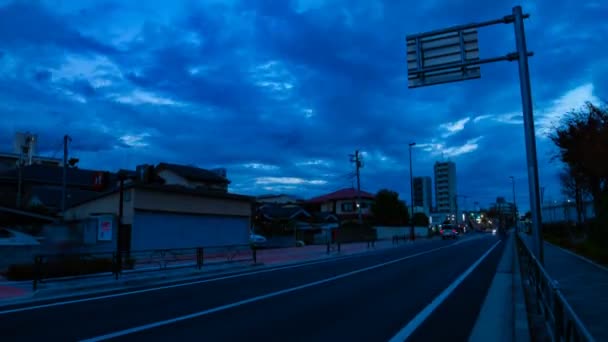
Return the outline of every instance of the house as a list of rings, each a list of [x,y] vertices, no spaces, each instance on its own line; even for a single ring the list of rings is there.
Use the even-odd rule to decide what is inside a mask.
[[[357,198],[360,197],[360,202],[361,212],[363,217],[368,217],[372,215],[371,210],[371,206],[374,200],[375,196],[368,192],[362,191],[358,194],[357,190],[353,188],[346,188],[334,192],[313,198],[305,202],[307,210],[314,212],[331,213],[335,215],[341,220],[349,220],[358,218]]]
[[[115,188],[98,196],[75,205],[66,211],[65,219],[80,224],[83,231],[83,243],[96,246],[98,250],[113,250],[118,245],[123,250],[140,250],[165,249],[248,244],[252,210],[253,197],[228,193],[226,188],[229,182],[226,178],[211,171],[187,166],[162,163],[155,168],[138,168],[138,170],[152,170],[154,177],[147,177],[143,171],[133,180],[124,184],[122,195],[120,189]],[[119,233],[117,228],[121,196],[122,198],[122,225]]]
[[[183,186],[187,188],[193,188],[214,191],[227,192],[230,181],[226,177],[226,173],[225,169],[208,170],[192,166],[180,165],[165,163],[160,163],[155,167],[154,171],[157,176],[163,179],[165,184],[170,185],[176,185]]]
[[[263,195],[256,197],[256,201],[259,203],[281,203],[279,204],[296,203],[300,201],[300,200],[294,196],[289,195],[285,194],[270,194],[268,195]]]
[[[33,164],[19,168],[14,168],[0,173],[0,205],[11,207],[19,207],[25,209],[33,207],[42,207],[50,214],[55,214],[61,210],[63,175],[64,168],[45,164]],[[70,167],[66,169],[66,201],[68,205],[96,196],[100,193],[108,190],[113,187],[116,175],[106,171],[90,170]],[[20,201],[17,203],[20,191]]]

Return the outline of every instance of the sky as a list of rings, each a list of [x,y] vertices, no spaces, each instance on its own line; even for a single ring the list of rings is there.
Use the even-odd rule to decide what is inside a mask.
[[[27,131],[38,134],[38,153],[61,158],[63,134],[71,136],[70,155],[80,159],[79,167],[114,171],[146,163],[168,162],[209,168],[226,167],[232,192],[246,194],[286,193],[305,198],[356,185],[350,156],[356,149],[362,152],[361,189],[372,192],[388,187],[410,202],[408,143],[417,142],[413,150],[413,176],[432,176],[434,162],[441,160],[455,161],[460,207],[486,206],[498,196],[512,198],[510,176],[515,177],[516,199],[522,210],[529,206],[526,161],[517,62],[503,62],[481,66],[481,79],[408,90],[405,57],[405,35],[461,24],[500,18],[511,13],[512,6],[521,5],[531,18],[525,22],[529,50],[534,52],[530,65],[540,179],[545,189],[545,200],[562,200],[557,176],[562,166],[554,157],[557,151],[547,136],[567,111],[608,97],[608,49],[601,48],[608,33],[608,2],[588,0],[490,1],[481,3],[451,0],[406,1],[332,0],[265,1],[261,0],[141,1],[77,0],[0,1],[0,151],[11,152],[14,132]],[[481,58],[502,56],[515,50],[513,26],[504,24],[478,29]]]

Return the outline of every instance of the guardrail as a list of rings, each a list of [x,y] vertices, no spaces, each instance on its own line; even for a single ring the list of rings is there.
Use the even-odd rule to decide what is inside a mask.
[[[520,234],[516,234],[517,250],[520,261],[522,276],[528,281],[535,298],[535,308],[543,317],[553,341],[595,341],[594,339],[575,312],[564,297],[558,285],[549,275],[519,235]]]
[[[101,276],[112,275],[117,279],[125,273],[145,272],[172,269],[194,267],[200,270],[204,265],[231,262],[243,262],[250,261],[257,264],[257,248],[253,245],[248,244],[244,245],[233,245],[169,249],[157,249],[133,251],[94,253],[73,253],[36,255],[33,265],[22,265],[22,272],[32,274],[32,286],[35,291],[40,283],[52,279],[69,279],[81,276]]]

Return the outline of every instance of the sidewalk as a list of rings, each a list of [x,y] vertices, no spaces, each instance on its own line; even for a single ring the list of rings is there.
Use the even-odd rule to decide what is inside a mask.
[[[498,341],[503,342],[529,342],[530,338],[526,311],[519,268],[515,251],[515,238],[514,233],[510,233],[495,274],[474,327],[469,338],[470,342]]]
[[[390,241],[377,241],[374,247],[370,246],[365,242],[357,243],[342,244],[339,253],[335,244],[331,246],[330,252],[328,255],[326,245],[316,245],[275,249],[266,249],[258,250],[256,266],[251,260],[235,260],[231,262],[206,262],[199,271],[194,265],[184,268],[169,268],[165,270],[155,270],[148,272],[125,272],[116,280],[110,273],[60,279],[53,279],[40,283],[37,291],[32,291],[32,281],[9,281],[0,277],[0,305],[14,302],[54,296],[61,296],[87,294],[96,292],[122,289],[126,287],[140,286],[175,281],[192,280],[202,277],[250,269],[257,269],[262,266],[277,266],[294,263],[355,254],[371,251],[403,246],[412,243],[402,242],[394,244]],[[433,239],[419,239],[414,244],[422,244]]]
[[[553,280],[557,281],[562,292],[566,299],[580,318],[589,331],[597,341],[608,341],[608,300],[608,271],[578,257],[570,252],[545,242],[544,247],[544,267]],[[530,247],[531,237],[525,234],[520,234]]]

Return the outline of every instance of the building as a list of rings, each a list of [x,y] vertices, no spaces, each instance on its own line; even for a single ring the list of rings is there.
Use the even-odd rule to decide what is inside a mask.
[[[413,177],[413,198],[414,206],[423,208],[422,211],[427,215],[431,211],[432,205],[432,184],[431,177],[426,176],[424,177]]]
[[[296,203],[300,201],[299,199],[293,196],[285,194],[271,194],[267,195],[263,195],[256,197],[256,201],[259,203],[272,203],[281,204]]]
[[[177,185],[192,189],[207,190],[212,191],[227,192],[230,181],[226,177],[226,169],[219,169],[209,170],[191,166],[163,163],[159,163],[154,169],[155,175],[163,180],[164,184],[171,185]],[[143,165],[137,169],[142,171],[150,167],[147,165]]]
[[[54,214],[61,210],[63,176],[64,168],[46,164],[33,164],[19,168],[14,168],[0,173],[0,205],[8,207],[14,207],[26,209],[33,207],[43,207],[47,213]],[[115,186],[116,174],[104,171],[73,168],[66,168],[66,202],[67,206],[95,196],[102,192],[107,191]]]
[[[492,208],[500,215],[509,215],[515,217],[517,208],[516,207],[513,202],[507,202],[504,197],[497,197],[496,201],[493,205],[492,203]]]
[[[124,250],[148,250],[248,244],[253,201],[252,197],[229,193],[225,190],[230,180],[212,171],[189,166],[161,163],[156,168],[138,167],[142,172],[137,174],[135,178],[125,183],[122,193],[122,226],[120,230],[120,248]],[[98,196],[75,205],[66,211],[65,218],[75,224],[81,224],[83,232],[83,244],[96,246],[96,250],[114,250],[118,243],[118,221],[121,192],[120,188],[115,188]]]
[[[27,132],[17,132],[14,137],[13,144],[13,148],[12,152],[4,152],[0,153],[0,172],[2,172],[14,169],[20,164],[24,166],[35,165],[42,165],[58,167],[62,165],[62,159],[46,157],[37,155],[38,136]]]
[[[358,219],[357,199],[358,195],[358,191],[353,188],[346,188],[334,192],[313,198],[305,202],[306,207],[312,212],[332,213],[342,220]],[[360,201],[361,213],[364,218],[372,215],[371,210],[371,205],[376,197],[372,194],[364,191],[360,191]]]
[[[456,214],[456,170],[455,163],[449,161],[444,162],[436,162],[434,166],[435,188],[436,211],[442,213]]]

